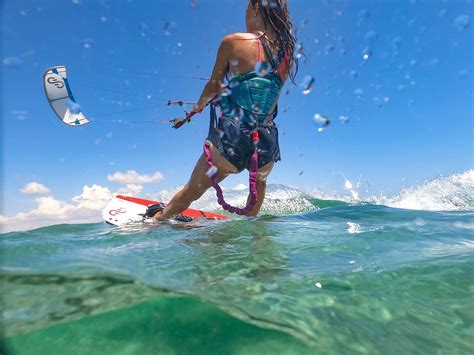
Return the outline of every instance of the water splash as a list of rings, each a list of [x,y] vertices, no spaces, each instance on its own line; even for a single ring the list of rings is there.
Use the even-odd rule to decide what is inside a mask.
[[[267,75],[270,72],[271,68],[270,64],[269,63],[264,61],[259,61],[255,66],[255,71],[258,76],[263,77]]]
[[[455,210],[474,210],[474,170],[470,170],[465,172],[435,179],[431,181],[426,182],[420,186],[404,189],[394,198],[381,198],[378,202],[393,207],[418,210],[446,211]]]

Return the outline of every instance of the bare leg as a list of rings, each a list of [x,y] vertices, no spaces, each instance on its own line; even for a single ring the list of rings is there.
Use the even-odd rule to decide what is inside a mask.
[[[265,166],[258,170],[257,183],[257,202],[253,209],[246,216],[256,216],[260,210],[265,197],[266,189],[266,181],[274,165],[274,162],[272,162],[265,165]]]
[[[184,188],[175,195],[163,211],[157,213],[153,218],[157,220],[164,220],[182,212],[189,207],[192,202],[198,199],[212,186],[211,179],[206,174],[209,168],[207,164],[205,155],[203,153],[197,162],[190,179]],[[219,182],[225,179],[229,174],[237,172],[237,169],[227,160],[221,156],[215,147],[211,144],[211,152],[213,163],[218,169],[217,176],[217,181]]]

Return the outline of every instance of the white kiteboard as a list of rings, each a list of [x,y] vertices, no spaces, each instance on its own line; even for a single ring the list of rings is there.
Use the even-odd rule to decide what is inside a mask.
[[[161,202],[120,195],[116,195],[104,209],[102,213],[103,219],[106,223],[117,226],[123,226],[128,224],[144,222],[154,222],[149,218],[144,218],[148,205],[157,204]],[[188,209],[180,213],[184,216],[194,219],[202,218],[212,220],[220,220],[229,218],[228,216],[220,215],[219,214],[192,209]]]

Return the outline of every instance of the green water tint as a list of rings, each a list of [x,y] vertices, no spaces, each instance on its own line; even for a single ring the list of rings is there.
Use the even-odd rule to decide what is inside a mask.
[[[3,343],[3,354],[150,354],[247,354],[251,353],[274,354],[284,349],[286,354],[311,354],[314,350],[284,333],[260,328],[241,321],[212,306],[187,298],[178,298],[160,297],[132,307],[109,312],[68,323],[52,326],[46,329],[7,339]]]
[[[110,316],[108,328],[121,332],[120,314],[126,313],[138,323],[137,327],[149,327],[150,320],[140,320],[140,307],[158,307],[164,294],[184,296],[203,301],[215,312],[219,309],[240,326],[230,329],[226,320],[204,312],[203,318],[213,318],[220,335],[212,339],[230,352],[258,353],[268,346],[268,353],[304,352],[307,347],[318,353],[473,353],[474,295],[474,244],[472,232],[472,212],[429,212],[400,210],[371,205],[357,206],[344,205],[331,207],[294,216],[273,217],[266,216],[256,220],[235,220],[187,226],[157,226],[114,230],[102,225],[58,226],[22,233],[10,233],[2,236],[3,260],[2,285],[4,304],[2,324],[7,344],[28,343],[35,335]],[[203,305],[184,299],[169,302],[186,302],[192,323],[206,322],[193,316]],[[200,335],[192,338],[195,350],[208,349],[209,338]],[[256,327],[261,331],[254,342],[245,342],[246,332]],[[176,339],[163,344],[158,336],[154,344],[165,346],[179,341],[188,346],[182,335],[176,335]],[[103,350],[115,346],[113,340],[100,341]],[[164,327],[188,329],[177,321]],[[129,343],[136,344],[142,339],[138,336]],[[280,344],[281,351],[274,351],[276,344]]]
[[[343,206],[348,205],[348,203],[343,201],[337,200],[332,200],[314,199],[310,199],[310,201],[315,207],[320,208],[326,208],[330,207]]]

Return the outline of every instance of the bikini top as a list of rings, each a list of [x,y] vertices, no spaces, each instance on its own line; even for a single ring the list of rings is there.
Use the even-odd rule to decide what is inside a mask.
[[[278,99],[283,85],[282,76],[286,69],[286,54],[283,58],[282,54],[276,61],[271,51],[264,36],[258,36],[256,39],[258,43],[258,61],[255,70],[228,79],[228,83],[227,88],[222,91],[220,95],[220,105],[223,116],[240,118],[242,122],[256,122],[263,123],[274,119],[277,115],[277,107],[275,103]],[[269,63],[265,62],[263,56],[264,50]]]

